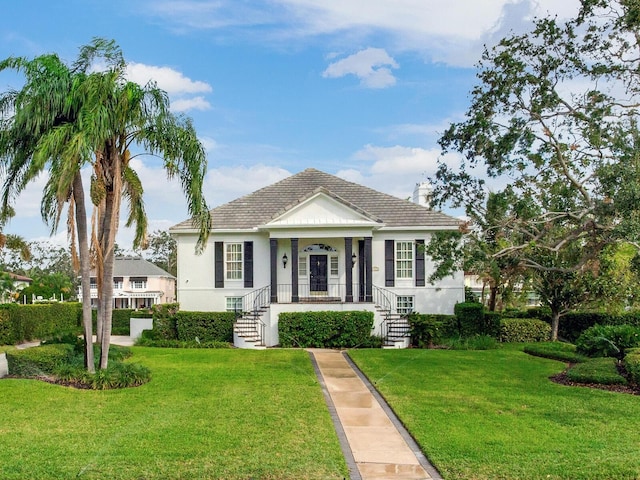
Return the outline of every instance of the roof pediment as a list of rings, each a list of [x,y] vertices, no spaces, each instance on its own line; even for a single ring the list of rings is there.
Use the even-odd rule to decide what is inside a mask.
[[[293,227],[342,226],[381,226],[381,221],[365,211],[334,194],[325,188],[320,187],[300,198],[295,202],[285,207],[274,215],[272,219],[263,226],[264,228]]]

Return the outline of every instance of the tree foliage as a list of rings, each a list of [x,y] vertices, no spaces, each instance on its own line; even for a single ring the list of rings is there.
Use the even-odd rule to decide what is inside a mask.
[[[167,231],[157,230],[148,236],[148,248],[143,252],[145,258],[172,275],[177,277],[177,244],[175,239],[169,235]]]
[[[84,298],[87,303],[91,297],[87,293],[89,262],[97,270],[99,308],[97,337],[101,343],[100,368],[107,368],[111,322],[115,238],[119,227],[122,199],[126,205],[126,226],[133,226],[135,231],[134,247],[146,246],[147,224],[141,180],[131,165],[132,147],[161,158],[168,178],[178,178],[187,199],[188,210],[200,232],[198,248],[204,247],[211,222],[202,189],[206,167],[204,151],[190,119],[171,114],[167,94],[152,83],[141,86],[127,80],[124,56],[114,41],[97,38],[82,48],[75,63],[69,68],[55,55],[43,55],[32,60],[12,57],[0,62],[0,70],[11,68],[24,73],[28,80],[22,90],[4,93],[0,98],[1,127],[0,132],[0,152],[6,179],[2,194],[2,214],[9,211],[16,196],[41,172],[47,169],[49,177],[43,193],[41,209],[43,217],[56,230],[64,204],[69,204],[68,223],[77,227],[69,229],[73,247],[77,230]],[[86,214],[84,210],[84,190],[79,170],[88,165],[92,171],[89,195],[93,207],[91,243],[93,255],[91,259],[81,251],[86,244],[82,237],[86,234]],[[96,62],[101,62],[102,70],[92,69]],[[85,328],[85,338],[90,337]]]
[[[444,152],[455,151],[462,155],[461,169],[453,169],[441,161],[434,180],[434,202],[464,208],[475,224],[471,229],[472,241],[484,242],[490,262],[526,269],[534,274],[536,290],[553,311],[555,338],[559,316],[569,308],[584,300],[588,278],[597,274],[599,256],[608,246],[621,242],[637,245],[640,221],[640,136],[637,129],[640,58],[640,4],[634,1],[583,0],[577,18],[563,23],[554,18],[536,19],[531,33],[506,37],[495,47],[485,52],[479,64],[478,85],[473,89],[471,105],[463,122],[451,125],[439,140]],[[478,220],[487,218],[489,191],[508,199],[498,217],[484,225]],[[500,242],[491,241],[492,232],[501,234]]]

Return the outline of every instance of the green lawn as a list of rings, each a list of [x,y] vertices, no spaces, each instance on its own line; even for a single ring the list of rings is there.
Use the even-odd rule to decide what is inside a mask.
[[[411,350],[352,350],[350,355],[382,393],[445,479],[528,479],[571,479],[640,479],[640,397],[585,388],[567,387],[552,383],[547,377],[564,369],[563,363],[531,356],[512,349],[480,351]]]
[[[150,367],[153,373],[152,381],[141,387],[117,391],[84,391],[48,384],[34,380],[0,379],[0,479],[51,479],[56,478],[105,479],[328,479],[345,477],[348,473],[331,420],[307,353],[299,350],[272,350],[266,351],[153,349],[136,347],[132,360]]]

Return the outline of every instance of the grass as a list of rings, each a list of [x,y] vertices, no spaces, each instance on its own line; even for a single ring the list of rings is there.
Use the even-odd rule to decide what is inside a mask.
[[[159,349],[135,347],[133,360],[149,367],[153,373],[152,381],[140,387],[114,391],[78,390],[33,380],[4,379],[0,381],[0,435],[3,445],[0,449],[0,479],[49,479],[62,478],[99,479],[215,479],[335,479],[347,476],[348,471],[318,383],[306,352],[297,350],[258,351]]]
[[[585,383],[612,384],[626,385],[627,381],[619,372],[617,366],[617,360],[608,357],[589,359],[588,361],[575,365],[567,371],[567,378],[571,381]]]
[[[524,350],[528,354],[541,357],[548,358],[560,361],[572,363],[578,363],[587,361],[589,358],[576,352],[576,348],[573,344],[556,341],[557,342],[542,342],[532,343],[525,345]]]
[[[640,431],[640,397],[581,387],[567,387],[551,382],[548,377],[561,371],[565,365],[556,361],[530,356],[514,347],[495,350],[476,351],[418,350],[353,350],[349,354],[382,393],[421,446],[425,453],[447,480],[520,479],[570,480],[597,479],[640,479],[640,445],[634,432]]]

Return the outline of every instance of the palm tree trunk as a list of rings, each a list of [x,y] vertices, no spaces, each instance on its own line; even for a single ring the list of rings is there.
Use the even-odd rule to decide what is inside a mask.
[[[114,256],[115,232],[112,228],[112,221],[114,214],[114,192],[108,192],[106,198],[104,216],[102,224],[103,232],[102,240],[103,262],[102,295],[100,303],[100,310],[99,314],[101,318],[102,328],[101,349],[100,368],[105,369],[108,365],[108,356],[112,326],[113,278]]]
[[[80,258],[81,279],[82,299],[83,297],[82,310],[82,320],[84,339],[84,362],[86,370],[91,373],[95,372],[95,362],[93,348],[92,316],[91,305],[90,278],[90,260],[87,230],[87,219],[84,192],[80,171],[78,171],[75,176],[73,184],[73,191],[75,207],[75,218]]]
[[[101,303],[101,310],[99,314],[102,318],[102,332],[100,368],[105,369],[108,365],[109,344],[112,328],[113,290],[114,249],[119,220],[120,206],[120,201],[122,193],[121,164],[121,159],[118,153],[110,147],[103,158],[106,162],[102,166],[105,182],[106,190],[104,216],[100,226],[101,230],[100,239],[103,256],[102,294]]]

